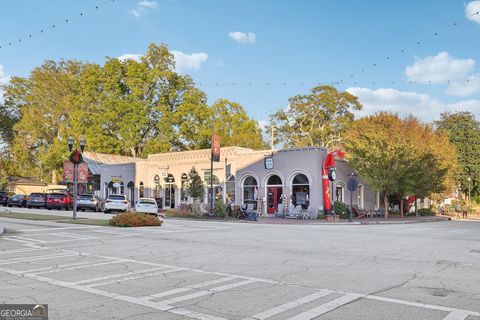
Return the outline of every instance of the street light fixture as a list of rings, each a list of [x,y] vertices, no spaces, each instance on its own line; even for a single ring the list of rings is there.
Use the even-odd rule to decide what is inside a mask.
[[[73,220],[76,220],[77,216],[77,204],[78,182],[78,166],[81,161],[82,161],[80,156],[80,160],[79,161],[71,160],[72,161],[74,165],[73,180],[74,185],[73,190]],[[84,152],[85,147],[86,143],[86,141],[83,137],[79,139],[79,145],[81,150],[80,154]],[[67,140],[68,148],[70,152],[72,152],[74,144],[74,139],[70,136]],[[79,150],[75,149],[73,157],[73,159],[77,159],[77,156],[78,151]],[[70,158],[72,159],[72,155]]]

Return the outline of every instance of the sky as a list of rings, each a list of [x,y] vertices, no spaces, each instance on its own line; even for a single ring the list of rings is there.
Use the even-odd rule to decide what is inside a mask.
[[[81,0],[2,0],[0,6],[0,84],[6,84],[11,76],[25,77],[45,60],[73,59],[103,64],[107,57],[135,58],[145,53],[150,43],[166,43],[174,55],[178,72],[191,75],[197,86],[206,92],[210,104],[222,97],[242,104],[250,116],[264,124],[273,112],[287,107],[289,98],[299,94],[307,94],[312,87],[321,84],[333,85],[339,90],[345,90],[357,96],[364,106],[358,117],[382,110],[397,112],[402,115],[413,114],[425,121],[438,119],[441,112],[463,110],[473,112],[480,120],[480,1],[440,0],[367,1],[349,0],[228,0]]]

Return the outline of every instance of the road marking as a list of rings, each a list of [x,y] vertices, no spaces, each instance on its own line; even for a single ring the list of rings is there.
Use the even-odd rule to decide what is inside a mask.
[[[19,258],[1,261],[0,264],[1,265],[11,264],[24,262],[40,260],[47,259],[53,259],[62,257],[77,256],[80,254],[76,253],[61,253],[59,254],[47,255],[39,256],[35,256]]]
[[[62,233],[48,233],[48,235],[57,235],[57,236],[70,238],[82,240],[87,239],[95,239],[98,237],[83,235],[66,233],[64,232]]]
[[[69,229],[89,229],[100,228],[100,226],[81,226],[83,227],[77,226],[79,227],[58,227],[52,228],[26,229],[16,230],[19,232],[28,232],[47,231],[67,230]]]
[[[175,309],[168,310],[168,312],[185,317],[187,317],[200,320],[227,320],[229,319],[209,315],[189,310],[187,310],[180,308],[173,308]]]
[[[145,270],[126,272],[124,273],[111,275],[107,276],[88,279],[73,282],[70,284],[77,285],[81,285],[87,283],[116,278],[144,273],[153,271],[157,271],[159,270],[169,268],[167,267],[155,267],[157,268],[143,269]]]
[[[455,233],[459,234],[468,233],[472,231],[473,230],[465,229],[456,229],[448,231],[450,233]]]
[[[121,282],[126,281],[134,280],[153,276],[166,274],[176,272],[185,271],[180,268],[176,269],[172,269],[164,271],[141,274],[134,276],[120,279],[116,279],[104,282],[87,285],[90,287],[97,287]]]
[[[14,241],[17,240],[21,242],[32,243],[37,244],[42,243],[40,244],[47,243],[47,241],[46,241],[35,239],[30,238],[26,237],[14,236],[8,236],[10,237],[5,237],[5,239],[9,239]]]
[[[40,247],[36,248],[30,248],[16,249],[12,250],[0,251],[0,255],[3,254],[20,253],[34,251],[44,250],[48,249],[43,247]]]
[[[150,300],[167,296],[181,293],[193,290],[193,289],[197,289],[217,284],[234,280],[240,278],[236,276],[232,276],[230,277],[226,277],[210,281],[208,281],[185,287],[173,289],[171,290],[165,291],[148,296],[143,297],[143,299],[145,299]]]
[[[314,308],[290,318],[288,320],[310,320],[340,307],[344,305],[353,301],[357,300],[362,297],[362,295],[354,294],[347,294],[345,295]]]
[[[464,320],[471,315],[471,313],[467,311],[463,310],[457,310],[448,314],[443,320]]]
[[[120,261],[106,261],[108,262],[92,263],[91,262],[85,263],[81,263],[77,265],[75,265],[64,267],[59,266],[59,267],[48,271],[35,273],[38,275],[41,274],[55,273],[56,272],[71,270],[86,268],[97,266],[114,264],[119,263],[123,263]]]
[[[333,293],[333,291],[327,290],[322,290],[315,293],[301,298],[281,305],[275,307],[257,314],[249,317],[254,319],[263,320],[269,318],[297,307],[308,303]]]
[[[189,300],[219,292],[220,292],[238,287],[243,286],[257,282],[256,280],[255,280],[250,279],[239,282],[222,286],[200,291],[182,296],[177,297],[161,301],[161,304],[167,306],[171,305],[171,304]]]

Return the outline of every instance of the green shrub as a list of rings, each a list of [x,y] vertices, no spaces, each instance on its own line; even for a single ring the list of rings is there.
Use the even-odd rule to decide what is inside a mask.
[[[345,203],[336,201],[335,200],[333,208],[335,212],[335,214],[339,216],[340,219],[348,219],[348,215],[347,206]]]
[[[215,202],[214,214],[218,217],[225,218],[226,214],[226,206],[223,202],[222,200],[218,199]]]
[[[151,226],[160,226],[164,222],[154,215],[149,215],[141,213],[130,212],[126,212],[119,215],[113,217],[109,220],[109,224],[113,226],[126,227]]]
[[[472,196],[472,202],[477,203],[475,204],[480,204],[480,196]]]
[[[436,214],[431,210],[433,209],[427,208],[421,208],[423,209],[418,209],[417,211],[420,216],[433,216]]]

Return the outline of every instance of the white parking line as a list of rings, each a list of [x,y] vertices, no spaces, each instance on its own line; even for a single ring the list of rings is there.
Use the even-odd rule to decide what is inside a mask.
[[[314,308],[302,313],[288,319],[291,320],[310,320],[328,312],[338,308],[346,304],[356,300],[362,297],[362,295],[354,294],[347,294],[345,295]]]
[[[448,314],[443,320],[464,320],[472,314],[464,310],[457,310]]]
[[[28,243],[37,244],[43,244],[48,242],[46,241],[25,237],[15,236],[7,236],[9,237],[4,237],[4,239],[16,241]]]
[[[107,276],[88,279],[73,282],[70,284],[77,285],[84,285],[82,284],[93,282],[105,280],[114,278],[118,278],[126,276],[134,275],[153,271],[156,271],[168,268],[169,267],[155,267],[157,268],[143,269],[145,270],[126,272],[124,273],[111,275]]]
[[[322,290],[312,294],[290,302],[283,304],[268,310],[262,312],[252,316],[248,317],[248,319],[252,319],[264,320],[297,307],[308,303],[333,293],[333,291],[327,290]]]
[[[143,297],[143,299],[150,300],[167,296],[181,293],[209,286],[238,279],[238,277],[234,276],[230,276],[232,277],[226,277],[214,280],[196,284],[194,285],[189,286],[170,290],[154,294],[149,296]]]
[[[40,247],[36,248],[32,248],[14,249],[12,250],[0,251],[0,255],[3,254],[20,253],[34,251],[44,250],[48,249],[43,247]]]
[[[53,259],[62,257],[77,256],[80,254],[76,253],[59,253],[61,254],[44,255],[40,256],[36,256],[17,258],[8,260],[0,261],[0,265],[4,265],[18,263],[32,261],[48,259]]]
[[[123,263],[120,261],[106,261],[108,262],[90,263],[92,262],[77,264],[77,265],[62,267],[60,266],[54,269],[42,272],[36,272],[37,275],[41,274],[45,274],[71,270],[80,269],[98,266],[115,264],[118,263]]]
[[[91,287],[97,287],[121,282],[134,280],[149,277],[160,275],[162,275],[170,273],[184,271],[183,269],[179,268],[177,269],[172,269],[164,271],[155,272],[143,274],[141,274],[134,276],[118,279],[116,279],[104,282],[92,284],[87,286]]]
[[[47,228],[29,229],[25,229],[17,230],[15,231],[22,232],[29,232],[48,231],[66,230],[71,229],[89,229],[100,228],[100,226],[76,226],[74,227],[63,227]]]
[[[161,304],[167,306],[176,303],[189,300],[219,292],[224,291],[242,286],[243,286],[257,282],[256,280],[249,279],[243,281],[222,286],[213,288],[206,290],[200,291],[186,295],[173,298],[161,301]]]

